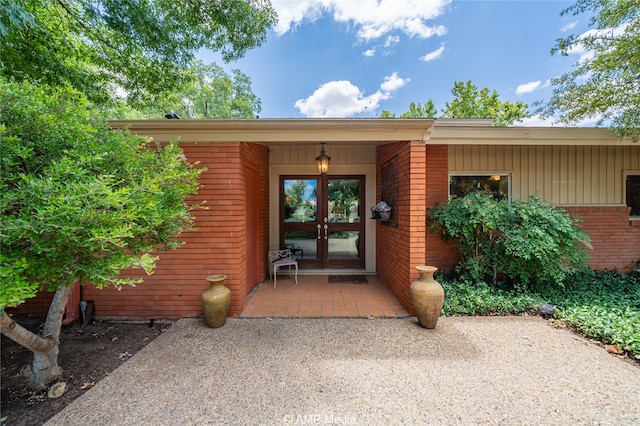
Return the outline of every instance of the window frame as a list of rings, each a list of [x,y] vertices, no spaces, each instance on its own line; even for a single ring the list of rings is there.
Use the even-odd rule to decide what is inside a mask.
[[[448,199],[451,200],[455,197],[452,193],[452,178],[457,177],[473,176],[474,177],[485,177],[488,179],[494,176],[507,177],[507,191],[506,198],[509,203],[512,199],[512,180],[513,176],[511,172],[501,171],[493,171],[489,172],[485,171],[475,171],[473,172],[453,172],[448,174]]]
[[[623,202],[625,206],[630,207],[627,200],[627,180],[628,176],[640,176],[640,170],[623,170]],[[640,220],[640,212],[633,214],[630,212],[629,216],[629,220]]]

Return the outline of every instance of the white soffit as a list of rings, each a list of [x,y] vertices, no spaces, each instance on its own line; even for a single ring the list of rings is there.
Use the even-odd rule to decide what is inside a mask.
[[[161,142],[176,140],[196,142],[250,142],[272,144],[340,142],[384,143],[400,141],[427,141],[435,120],[427,119],[215,119],[208,120],[115,120],[110,122],[111,128],[129,128],[132,133],[151,137],[155,140]]]
[[[431,145],[537,145],[578,146],[582,145],[603,146],[617,146],[634,145],[631,140],[613,137],[607,128],[518,127],[493,127],[492,120],[480,119],[224,119],[165,120],[115,120],[110,122],[111,128],[129,128],[132,133],[152,137],[155,141],[164,142],[176,140],[195,142],[252,142],[270,145],[313,144],[320,142],[361,145],[374,145],[402,141],[423,141]]]
[[[482,126],[449,125],[442,123],[437,123],[430,136],[428,144],[443,145],[541,145],[574,146],[619,146],[638,145],[632,143],[630,139],[624,139],[613,136],[607,128],[573,128],[551,127],[504,127]]]

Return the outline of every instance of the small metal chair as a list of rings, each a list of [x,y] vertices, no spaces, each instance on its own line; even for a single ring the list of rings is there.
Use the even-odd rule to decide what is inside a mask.
[[[291,266],[295,266],[295,284],[298,284],[297,278],[298,272],[298,264],[293,253],[288,249],[283,250],[269,251],[268,254],[268,258],[270,266],[270,281],[273,275],[274,283],[274,288],[276,288],[277,282],[277,273],[279,268],[283,266],[289,266],[289,276],[291,276]]]
[[[303,249],[293,244],[286,244],[286,249],[292,250],[291,251],[294,256],[296,256],[299,251],[300,253],[300,257],[304,257],[304,253]]]

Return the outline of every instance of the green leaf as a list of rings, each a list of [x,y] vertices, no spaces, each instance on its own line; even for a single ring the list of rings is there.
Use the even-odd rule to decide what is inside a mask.
[[[111,131],[82,96],[72,90],[56,90],[24,83],[7,82],[0,77],[0,123],[3,129],[0,185],[1,205],[2,271],[1,306],[16,306],[42,289],[52,290],[80,282],[90,282],[98,286],[136,284],[139,280],[120,279],[120,270],[137,266],[151,274],[156,259],[149,252],[173,249],[180,245],[179,234],[192,226],[191,210],[198,205],[189,205],[185,199],[198,191],[197,178],[203,170],[189,164],[177,143],[159,145],[121,131]]]

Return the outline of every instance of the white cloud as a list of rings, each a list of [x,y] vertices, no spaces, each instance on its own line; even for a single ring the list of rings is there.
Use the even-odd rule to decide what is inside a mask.
[[[380,88],[383,92],[389,94],[396,91],[400,88],[404,86],[410,79],[404,79],[398,76],[397,72],[395,72],[390,76],[385,76],[384,81],[381,85]]]
[[[561,32],[566,32],[576,27],[578,23],[578,21],[574,21],[567,24],[563,27],[561,28]]]
[[[280,36],[305,21],[313,22],[325,13],[331,13],[335,21],[356,26],[358,38],[362,40],[370,40],[378,38],[393,31],[400,31],[412,37],[426,38],[447,33],[443,25],[427,25],[427,21],[435,19],[443,14],[446,6],[450,4],[452,0],[406,0],[402,1],[394,0],[365,0],[355,1],[333,0],[271,0],[279,16],[279,21],[275,29]]]
[[[381,100],[389,99],[393,93],[406,84],[410,80],[399,77],[395,71],[391,76],[386,76],[378,91],[366,97],[363,91],[349,81],[342,80],[325,83],[305,99],[300,99],[295,102],[295,106],[304,117],[315,118],[343,118],[366,112],[372,112],[378,108]]]
[[[519,95],[532,92],[539,88],[541,85],[541,81],[533,81],[535,82],[531,82],[523,84],[518,85],[517,89],[516,90],[516,95]]]
[[[563,123],[558,122],[556,117],[548,117],[544,118],[539,115],[533,115],[532,117],[526,118],[521,122],[516,123],[514,126],[531,127],[596,127],[597,123],[600,120],[597,118],[588,118],[584,119],[577,123],[573,124],[569,126]]]
[[[444,45],[440,45],[442,46],[436,50],[425,55],[419,59],[425,62],[429,62],[432,61],[441,57],[445,50],[445,49]]]
[[[585,32],[579,36],[577,41],[572,48],[567,51],[568,54],[579,55],[578,63],[582,63],[594,57],[594,51],[586,50],[584,46],[579,40],[591,37],[602,37],[602,36],[614,38],[620,37],[626,30],[629,23],[626,23],[616,28],[600,29],[592,29]]]
[[[546,118],[546,119],[539,115],[533,115],[533,116],[523,119],[523,121],[515,123],[514,126],[531,127],[556,127],[557,124],[554,126],[554,121],[550,118]]]
[[[368,49],[362,53],[363,56],[370,57],[374,56],[376,51],[375,49]]]
[[[539,80],[537,81],[531,82],[518,85],[516,89],[516,95],[520,95],[533,92],[550,86],[552,81],[548,80],[543,83]]]
[[[302,0],[291,1],[283,0],[273,0],[272,4],[278,15],[278,22],[275,28],[276,33],[281,35],[298,26],[302,21],[306,20],[312,22],[321,17],[323,13],[328,7],[330,3],[320,0],[310,0],[306,1]]]
[[[415,36],[421,38],[428,38],[434,36],[434,35],[441,36],[445,35],[447,31],[443,25],[431,26],[424,25],[424,21],[418,18],[407,20],[404,26],[403,31],[410,36]]]
[[[396,44],[400,41],[400,37],[398,36],[388,36],[385,41],[384,43],[384,47],[391,47]]]

